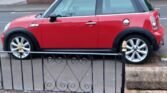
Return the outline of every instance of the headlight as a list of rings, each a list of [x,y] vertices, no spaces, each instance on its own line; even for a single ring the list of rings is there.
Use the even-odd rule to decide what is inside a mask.
[[[5,26],[4,31],[4,32],[7,31],[11,23],[9,23]]]

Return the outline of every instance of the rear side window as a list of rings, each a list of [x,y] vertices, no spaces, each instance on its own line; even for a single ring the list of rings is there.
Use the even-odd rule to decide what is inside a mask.
[[[103,7],[102,12],[104,14],[114,14],[127,13],[131,13],[138,12],[136,10],[138,9],[134,6],[133,1],[135,0],[103,0],[103,5],[102,9]]]

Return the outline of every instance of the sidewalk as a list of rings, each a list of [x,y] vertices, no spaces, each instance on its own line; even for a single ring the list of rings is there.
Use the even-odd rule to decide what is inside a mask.
[[[49,4],[16,4],[12,5],[0,5],[0,12],[35,12],[38,11],[36,12],[40,11],[44,11],[51,5]]]

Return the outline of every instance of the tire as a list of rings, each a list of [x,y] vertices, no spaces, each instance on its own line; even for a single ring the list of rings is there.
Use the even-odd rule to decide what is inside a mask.
[[[8,50],[12,52],[12,56],[17,59],[26,59],[30,58],[30,52],[34,49],[33,44],[30,38],[24,34],[20,34],[18,33],[10,36],[8,44],[7,43]],[[21,56],[20,54],[21,51]]]
[[[142,36],[138,35],[129,35],[131,36],[127,36],[122,42],[122,44],[124,40],[125,41],[127,42],[127,47],[126,45],[127,51],[126,53],[125,51],[125,55],[124,58],[125,58],[127,63],[134,64],[142,64],[147,62],[151,56],[152,52],[152,48],[151,44],[148,39]]]

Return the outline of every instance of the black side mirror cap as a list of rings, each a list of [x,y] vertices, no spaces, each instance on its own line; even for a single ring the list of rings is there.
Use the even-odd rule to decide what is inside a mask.
[[[49,19],[50,22],[55,22],[57,19],[57,15],[52,14],[48,17],[50,17],[50,21]]]

